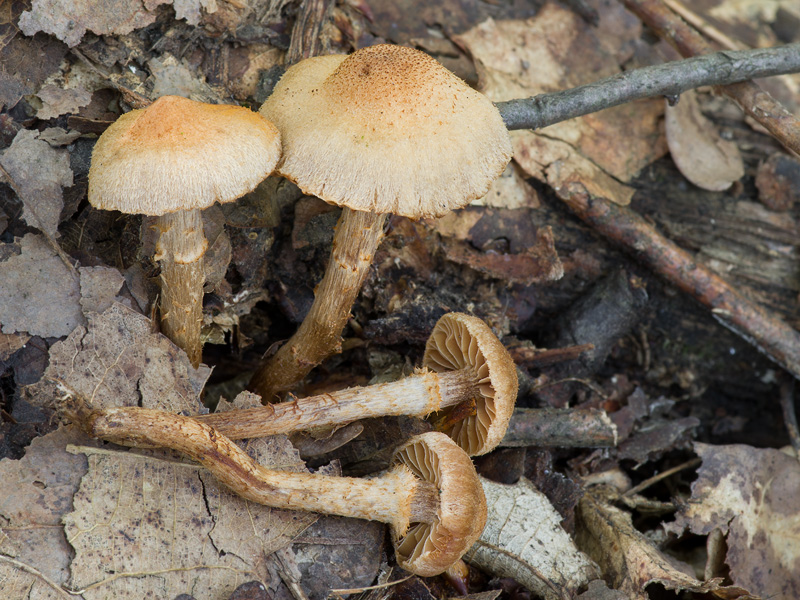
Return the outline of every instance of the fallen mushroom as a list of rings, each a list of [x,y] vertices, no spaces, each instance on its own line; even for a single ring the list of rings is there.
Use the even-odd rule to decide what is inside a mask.
[[[204,274],[203,259],[207,246],[200,211],[216,202],[223,203],[233,201],[253,189],[272,172],[280,155],[280,137],[277,129],[261,115],[239,106],[205,104],[175,96],[162,96],[145,109],[133,110],[123,115],[102,134],[94,147],[89,175],[88,200],[96,208],[157,217],[154,225],[160,234],[155,257],[161,266],[161,315],[163,332],[177,345],[185,350],[193,366],[198,367],[202,357],[201,329]]]
[[[128,446],[163,447],[180,451],[200,463],[235,493],[248,500],[277,508],[315,512],[384,522],[390,525],[398,564],[413,573],[422,576],[432,576],[443,572],[463,555],[481,534],[486,521],[487,509],[482,487],[469,457],[446,435],[434,431],[414,437],[396,451],[391,469],[376,478],[361,479],[269,470],[254,461],[232,441],[211,427],[191,418],[151,409],[135,408],[117,408],[94,412],[84,406],[75,412],[87,432],[94,437]]]
[[[500,341],[480,318],[460,313],[448,313],[439,319],[432,331],[426,346],[423,365],[433,370],[423,370],[398,381],[348,389],[273,405],[195,417],[232,439],[245,439],[332,425],[339,425],[363,418],[396,415],[430,416],[434,422],[470,455],[480,455],[492,451],[504,437],[516,400],[518,383],[515,365]],[[456,419],[448,418],[465,403],[471,407]]]
[[[293,337],[256,371],[248,387],[269,403],[278,392],[288,390],[323,360],[340,349],[340,337],[383,235],[386,213],[393,213],[414,219],[440,216],[485,194],[493,180],[502,173],[512,154],[508,133],[495,106],[428,55],[414,49],[383,44],[364,48],[349,56],[333,55],[306,59],[289,68],[259,111],[280,128],[284,150],[278,173],[295,182],[304,192],[345,208],[335,233],[331,256],[324,277],[316,289],[314,304]]]

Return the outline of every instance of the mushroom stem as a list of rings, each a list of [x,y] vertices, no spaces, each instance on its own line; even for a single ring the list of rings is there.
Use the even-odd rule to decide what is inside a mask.
[[[186,352],[193,367],[198,368],[202,358],[202,347],[201,338],[203,285],[205,281],[203,256],[208,245],[203,232],[203,223],[200,209],[193,209],[169,213],[156,217],[155,226],[160,233],[155,258],[161,265],[161,308],[162,330],[165,335]]]
[[[248,388],[261,396],[264,403],[273,401],[276,394],[289,389],[303,378],[317,365],[330,355],[341,351],[341,334],[348,320],[352,306],[363,284],[375,253],[382,239],[386,215],[344,208],[335,233],[331,256],[322,280],[315,290],[315,299],[309,312],[294,335],[273,356],[260,366],[251,379]]]
[[[211,427],[192,418],[151,409],[127,407],[93,411],[83,419],[83,426],[91,436],[127,446],[142,447],[167,447],[183,453],[201,464],[235,493],[248,500],[276,508],[308,511],[383,522],[391,525],[397,536],[403,535],[411,523],[434,523],[439,508],[438,491],[435,484],[421,480],[402,462],[380,476],[370,479],[364,479],[270,470],[256,462],[235,443]]]
[[[363,387],[357,387],[282,403],[241,410],[236,410],[195,417],[231,439],[245,439],[347,423],[363,418],[406,415],[423,416],[470,400],[477,392],[478,383],[474,370],[469,368],[438,373],[430,371],[418,372],[398,381]]]

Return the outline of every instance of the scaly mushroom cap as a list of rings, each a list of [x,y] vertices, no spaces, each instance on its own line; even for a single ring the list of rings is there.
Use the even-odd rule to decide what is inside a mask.
[[[396,451],[393,459],[395,463],[403,463],[420,479],[434,483],[439,491],[439,510],[436,523],[413,523],[402,537],[394,540],[397,561],[400,566],[420,576],[433,576],[443,572],[460,558],[478,539],[486,523],[487,507],[482,487],[470,457],[446,435],[438,432],[430,432],[412,438]],[[393,537],[398,537],[393,528]]]
[[[157,216],[185,209],[203,209],[216,202],[230,202],[252,190],[272,172],[280,156],[280,136],[276,127],[262,116],[246,108],[228,105],[211,105],[175,96],[162,96],[145,109],[133,110],[123,115],[100,136],[93,151],[89,175],[88,198],[93,207],[105,210],[118,210],[125,213]]]
[[[437,322],[427,342],[422,365],[437,372],[469,368],[475,372],[479,381],[478,389],[480,396],[476,398],[476,414],[459,421],[446,433],[471,456],[481,455],[489,452],[497,446],[504,436],[515,405],[518,389],[518,382],[515,365],[507,351],[485,322],[476,317],[460,313],[447,313]],[[456,407],[449,407],[440,412],[445,413]]]
[[[440,216],[486,194],[490,185],[502,172],[513,154],[508,133],[495,105],[425,53],[401,46],[375,45],[357,51],[349,56],[333,55],[305,59],[287,70],[259,112],[276,124],[282,133],[284,151],[279,173],[297,183],[302,190],[328,202],[358,210],[380,213],[393,213],[413,218]]]

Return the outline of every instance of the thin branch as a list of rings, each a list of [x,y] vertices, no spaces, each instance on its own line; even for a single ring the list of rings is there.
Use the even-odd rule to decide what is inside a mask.
[[[760,124],[788,149],[800,154],[800,121],[790,112],[753,81],[744,81],[722,86],[718,90],[738,104],[745,113]],[[661,0],[623,0],[624,5],[647,25],[685,57],[700,55],[709,55],[713,50],[702,35],[689,25],[679,16],[667,8]],[[795,53],[795,59],[800,60],[800,51],[797,43],[782,47]]]
[[[724,85],[756,78],[782,74],[800,72],[800,42],[772,48],[740,51],[725,51],[624,72],[590,84],[567,90],[497,103],[498,108],[508,129],[538,129],[566,120],[639,99],[661,96],[676,97],[688,90],[707,85]]]
[[[664,278],[711,309],[712,315],[721,323],[755,346],[796,378],[800,379],[800,333],[776,315],[748,298],[721,277],[699,262],[690,254],[662,235],[642,217],[630,209],[616,205],[602,198],[589,196],[580,184],[574,184],[559,191],[559,196],[576,215],[600,233],[630,252]]]

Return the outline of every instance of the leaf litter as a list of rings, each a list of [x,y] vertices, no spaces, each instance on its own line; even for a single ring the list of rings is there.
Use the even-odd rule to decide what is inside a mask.
[[[288,597],[281,573],[312,579],[311,596],[323,598],[329,586],[371,581],[382,561],[383,527],[323,518],[305,530],[316,517],[245,504],[196,467],[169,453],[125,450],[94,444],[70,427],[34,439],[23,460],[0,460],[0,481],[14,491],[0,495],[0,580],[10,597],[66,597],[63,589],[84,589],[84,597],[138,597],[192,592],[197,599],[227,597],[238,584],[255,577],[279,598]],[[210,371],[191,369],[183,354],[153,330],[152,322],[127,305],[131,294],[120,270],[98,264],[94,256],[71,271],[56,251],[65,188],[71,190],[73,174],[69,159],[79,131],[53,127],[38,133],[18,110],[0,123],[6,148],[0,161],[16,185],[25,224],[49,234],[51,241],[27,230],[4,204],[0,228],[13,227],[0,256],[0,360],[12,360],[34,342],[41,345],[45,379],[21,392],[34,405],[52,409],[59,401],[58,379],[99,406],[143,405],[192,414],[204,410],[199,400]],[[670,530],[722,540],[733,586],[698,578],[635,527],[619,501],[587,488],[574,546],[549,503],[525,482],[505,487],[506,499],[494,503],[494,516],[504,523],[492,544],[504,550],[486,557],[485,571],[502,577],[501,559],[551,578],[549,586],[531,578],[526,585],[548,598],[557,580],[565,597],[575,597],[594,572],[582,551],[595,557],[606,579],[629,597],[642,597],[651,581],[675,588],[732,595],[741,591],[795,598],[796,538],[790,498],[796,498],[796,461],[753,448],[695,446],[704,461],[690,498]],[[123,10],[90,14],[81,2],[60,5],[37,0],[16,5],[0,25],[0,60],[9,67],[0,74],[0,101],[12,108],[25,94],[28,114],[66,124],[101,130],[118,110],[100,84],[68,86],[66,80],[80,71],[63,58],[66,46],[41,33],[30,39],[21,34],[47,31],[112,71],[107,80],[142,92],[179,93],[219,102],[229,97],[221,80],[240,101],[259,92],[261,70],[279,64],[281,51],[260,41],[220,50],[198,28],[201,44],[184,53],[165,35],[157,52],[127,32],[154,25],[150,35],[158,34],[158,2],[127,3]],[[458,215],[429,225],[448,240],[438,247],[418,241],[384,253],[383,260],[432,274],[442,246],[448,261],[494,281],[479,284],[475,296],[490,298],[506,333],[510,327],[494,286],[516,281],[514,255],[525,259],[531,238],[506,227],[516,218],[521,230],[541,227],[520,218],[540,210],[539,188],[530,185],[531,176],[555,189],[577,181],[592,193],[627,203],[634,174],[666,151],[658,124],[663,108],[655,100],[614,109],[535,133],[515,133],[516,161],[486,197]],[[600,27],[592,30],[567,9],[548,3],[527,21],[504,18],[533,12],[530,7],[480,7],[497,18],[477,24],[466,3],[449,2],[425,11],[427,22],[399,13],[424,48],[441,48],[443,60],[464,66],[462,49],[471,53],[483,88],[495,101],[584,83],[640,60],[640,24],[617,7],[601,4]],[[605,455],[591,454],[585,464],[634,459],[642,469],[684,447],[697,425],[696,417],[669,417],[658,436],[637,420],[627,446]],[[559,551],[536,553],[541,531],[518,538],[504,502],[525,513],[539,506],[549,521],[542,528],[566,539]],[[237,19],[220,4],[189,0],[172,3],[178,19],[232,24],[225,35],[235,36]],[[264,287],[273,265],[261,255],[257,274],[244,266],[256,262],[254,249],[236,244],[232,251],[254,299],[271,299]],[[295,449],[284,439],[246,445],[263,464],[295,469],[305,468]],[[232,253],[224,235],[214,275],[215,293],[233,295],[224,274]],[[385,448],[385,434],[378,450],[354,459],[357,468],[373,472],[381,461],[372,459]],[[579,598],[620,597],[595,580]],[[144,269],[137,264],[137,293],[142,308],[148,304]],[[542,225],[539,236],[550,234],[545,257],[557,259],[558,238]],[[220,323],[219,343],[238,333],[239,311],[228,327]],[[41,55],[41,63],[19,70],[24,53]],[[736,2],[727,2],[715,13],[735,20]],[[414,224],[398,222],[397,231],[419,240]],[[456,45],[435,29],[449,9],[458,13],[441,27]],[[337,26],[346,27],[352,13],[337,8]],[[408,585],[423,597],[434,597],[422,582]],[[782,576],[765,581],[759,568],[765,565]],[[245,394],[232,404],[249,407],[259,400]],[[377,15],[399,10],[375,0]],[[773,40],[771,29],[760,22],[759,35]],[[268,233],[258,249],[270,246],[278,234]],[[235,73],[247,73],[247,81],[234,88]],[[569,568],[577,568],[581,575],[564,583]],[[370,35],[362,22],[351,35]],[[284,3],[269,4],[274,19]],[[252,221],[236,225],[249,235]],[[245,319],[257,300],[240,310]],[[361,554],[340,550],[359,545]],[[566,569],[551,566],[571,559]],[[539,512],[521,522],[535,523]],[[214,58],[200,63],[203,51]]]

